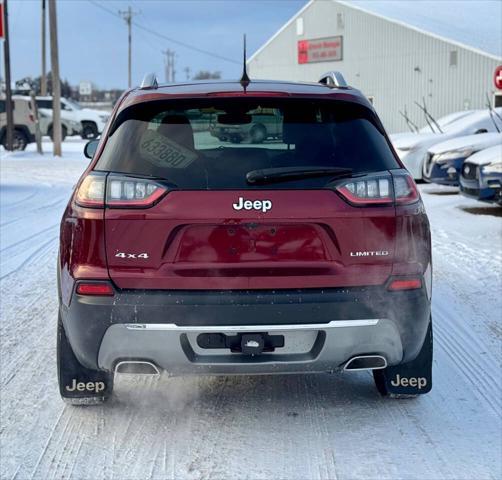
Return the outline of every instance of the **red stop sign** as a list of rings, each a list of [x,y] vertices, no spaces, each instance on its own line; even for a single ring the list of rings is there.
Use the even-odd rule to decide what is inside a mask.
[[[496,88],[502,90],[502,65],[500,65],[495,69],[494,76],[494,83]]]

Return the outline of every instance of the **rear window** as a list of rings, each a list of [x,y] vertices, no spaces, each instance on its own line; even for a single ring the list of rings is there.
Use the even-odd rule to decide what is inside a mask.
[[[257,188],[246,181],[246,175],[250,171],[273,168],[349,168],[354,174],[387,170],[399,167],[371,110],[357,104],[339,101],[316,101],[293,99],[199,99],[188,102],[179,100],[150,102],[132,106],[122,112],[115,121],[103,152],[95,169],[164,179],[182,189],[236,189]],[[330,181],[328,177],[308,177],[291,179],[258,188],[320,188]]]

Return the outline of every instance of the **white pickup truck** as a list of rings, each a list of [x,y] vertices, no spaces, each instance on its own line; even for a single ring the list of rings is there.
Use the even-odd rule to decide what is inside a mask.
[[[94,138],[101,134],[108,119],[109,115],[107,112],[82,107],[76,101],[65,98],[61,98],[61,109],[64,113],[65,117],[81,124],[81,132],[68,132],[69,135],[76,134],[80,134],[85,139]],[[52,109],[53,98],[49,96],[44,97],[40,96],[36,97],[38,109]]]

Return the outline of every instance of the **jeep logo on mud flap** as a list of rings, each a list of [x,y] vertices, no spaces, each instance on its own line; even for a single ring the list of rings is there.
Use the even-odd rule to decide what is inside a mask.
[[[233,209],[239,211],[243,209],[246,210],[259,210],[265,213],[272,208],[272,201],[268,200],[246,200],[240,196],[238,202],[233,204]]]
[[[407,378],[405,377],[401,377],[397,373],[396,379],[391,381],[391,385],[395,387],[416,387],[419,391],[427,385],[427,379],[424,377],[411,377]]]
[[[72,379],[72,386],[65,386],[65,389],[69,392],[76,392],[74,391],[82,392],[86,391],[96,393],[102,392],[105,388],[105,383],[100,381],[98,382],[79,382],[78,383],[76,379]]]

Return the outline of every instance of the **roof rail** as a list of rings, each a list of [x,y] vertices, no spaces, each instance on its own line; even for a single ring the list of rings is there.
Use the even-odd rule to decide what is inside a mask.
[[[321,76],[318,82],[327,86],[330,88],[348,88],[348,85],[345,80],[341,72],[337,71],[329,71]]]
[[[150,73],[145,75],[142,82],[140,86],[140,89],[154,89],[158,88],[158,83],[156,75],[154,73]]]

